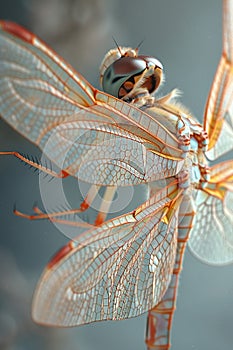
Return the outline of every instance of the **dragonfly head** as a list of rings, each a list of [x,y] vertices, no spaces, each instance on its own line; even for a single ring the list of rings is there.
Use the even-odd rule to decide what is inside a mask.
[[[138,55],[138,49],[127,48],[123,47],[119,47],[109,51],[106,55],[100,67],[100,82],[104,91],[118,98],[127,100],[130,96],[131,98],[144,91],[148,92],[150,94],[154,92],[159,86],[163,78],[163,67],[160,61],[153,57]]]

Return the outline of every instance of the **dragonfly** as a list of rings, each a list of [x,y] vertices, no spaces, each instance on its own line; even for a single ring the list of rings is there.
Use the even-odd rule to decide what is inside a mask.
[[[91,187],[79,209],[47,213],[36,207],[32,216],[16,211],[17,215],[31,219],[46,219],[79,227],[81,222],[64,219],[67,215],[87,210],[92,204],[99,190],[104,186],[106,190],[95,223],[83,225],[86,230],[59,250],[47,265],[37,285],[32,304],[32,316],[35,322],[43,325],[64,327],[75,326],[102,320],[121,320],[148,312],[146,335],[146,349],[169,349],[171,345],[171,330],[183,257],[187,245],[198,258],[207,263],[220,265],[233,263],[233,240],[231,232],[233,221],[233,162],[231,158],[233,146],[233,81],[232,77],[233,35],[233,0],[223,0],[223,51],[207,101],[202,125],[179,103],[176,90],[158,99],[155,94],[163,79],[163,65],[153,57],[140,55],[138,49],[119,47],[109,51],[103,61],[100,69],[101,83],[104,91],[96,90],[77,72],[42,41],[26,29],[13,22],[0,21],[0,113],[2,118],[23,136],[39,147],[45,155],[61,169],[58,173],[16,151],[1,151],[0,155],[11,155],[36,168],[55,177],[62,178],[69,176],[88,182]],[[117,187],[136,186],[143,183],[148,184],[149,190],[148,199],[132,211],[110,219],[106,218]],[[229,154],[229,160],[220,160],[225,154]]]

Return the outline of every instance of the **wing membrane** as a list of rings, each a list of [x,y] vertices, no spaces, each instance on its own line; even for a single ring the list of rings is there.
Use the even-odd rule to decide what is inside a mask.
[[[60,167],[70,174],[77,177],[81,180],[100,185],[135,185],[144,182],[148,182],[173,176],[178,173],[183,163],[175,159],[162,156],[155,150],[150,150],[145,144],[141,138],[117,125],[84,120],[79,122],[67,122],[60,125],[52,130],[47,142],[43,145],[44,153],[55,161]],[[85,119],[92,119],[85,111]]]
[[[211,178],[207,187],[202,191],[196,191],[196,195],[197,213],[194,220],[194,225],[191,232],[191,236],[188,242],[191,250],[195,255],[203,261],[212,264],[218,264],[218,265],[230,263],[233,261],[233,237],[232,233],[233,221],[233,161],[228,161],[216,165],[211,168]]]
[[[7,122],[11,124],[14,128],[32,141],[36,143],[41,131],[59,123],[68,118],[80,109],[79,105],[86,106],[94,103],[93,89],[81,78],[66,66],[61,65],[62,61],[52,52],[46,48],[36,37],[33,42],[27,42],[5,31],[0,31],[0,74],[1,114]]]
[[[103,124],[109,128],[118,128],[119,135],[117,145],[122,148],[128,141],[128,147],[137,149],[140,142],[141,152],[151,153],[150,158],[144,157],[141,169],[150,168],[153,160],[157,164],[163,161],[165,170],[168,160],[174,160],[173,166],[179,168],[178,163],[182,161],[182,153],[178,139],[152,117],[137,108],[96,90],[57,55],[41,41],[28,31],[13,23],[1,21],[0,26],[0,112],[3,118],[14,128],[24,136],[40,147],[50,159],[61,164],[66,154],[61,153],[71,144],[68,140],[72,130],[68,129],[64,138],[64,127],[73,125],[76,133],[76,142],[74,149],[78,147],[79,135],[83,133],[83,129],[77,130],[84,120],[92,126],[86,127],[89,131],[93,128],[97,133],[97,128],[101,129]],[[88,151],[93,150],[92,160],[95,154],[95,162],[87,163],[91,170],[97,166],[97,161],[102,162],[104,157],[108,168],[110,153],[106,151],[106,144],[97,143],[96,147],[92,146]],[[83,161],[77,162],[77,157],[71,149],[66,166],[67,172],[76,177],[78,168],[83,167]],[[121,161],[115,163],[111,162],[111,166],[118,173],[120,168],[124,169],[121,175],[131,176],[131,170],[126,172],[125,168],[131,168],[134,158],[129,155],[125,160],[125,164]],[[61,147],[59,156],[50,150],[46,152],[45,146],[57,126],[56,143]],[[105,180],[99,179],[98,184],[110,184],[106,175]],[[140,177],[145,181],[151,177],[146,174]],[[112,137],[112,143],[116,142],[116,136]],[[119,130],[124,124],[124,131]],[[146,160],[149,159],[149,163],[145,165]],[[120,148],[120,153],[125,152]],[[123,180],[118,183],[124,184]],[[129,140],[129,131],[131,135]]]
[[[159,301],[166,290],[171,277],[175,257],[177,234],[177,207],[171,204],[173,196],[179,196],[179,190],[176,182],[160,191],[135,211],[106,222],[99,227],[90,231],[79,237],[77,242],[69,243],[69,247],[58,253],[44,272],[35,293],[33,305],[33,317],[38,323],[63,326],[73,326],[99,320],[111,319],[116,320],[136,316],[148,310]]]
[[[207,103],[204,120],[204,127],[208,134],[210,141],[207,155],[209,159],[213,160],[233,149],[233,10],[231,2],[228,0],[224,0],[223,17],[223,51],[221,59],[218,66]]]

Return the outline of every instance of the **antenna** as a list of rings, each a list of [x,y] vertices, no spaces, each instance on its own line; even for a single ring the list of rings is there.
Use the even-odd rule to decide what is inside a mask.
[[[112,38],[121,56],[123,56],[122,52],[121,51],[120,47],[114,37],[112,35]]]
[[[145,38],[141,40],[135,49],[136,52],[138,53],[140,47],[143,43],[145,39]]]

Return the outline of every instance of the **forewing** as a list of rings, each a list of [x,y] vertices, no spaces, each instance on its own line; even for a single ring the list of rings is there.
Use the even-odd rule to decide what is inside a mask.
[[[88,232],[79,238],[77,242],[71,242],[58,253],[49,264],[43,274],[35,292],[33,304],[33,318],[37,323],[59,326],[73,326],[101,320],[111,319],[116,320],[137,316],[146,311],[158,303],[167,288],[171,277],[176,251],[177,229],[177,211],[173,205],[170,196],[174,196],[174,184],[173,187],[173,195],[169,195],[170,187],[163,189],[134,212],[106,222],[99,227]],[[179,191],[176,184],[176,194]]]
[[[141,151],[149,150],[152,160],[146,165],[147,169],[155,170],[151,165],[155,160],[155,164],[163,161],[163,169],[167,169],[170,177],[174,172],[169,173],[170,160],[174,161],[171,167],[177,168],[175,172],[179,171],[178,162],[182,163],[182,153],[178,139],[151,116],[131,105],[96,90],[84,80],[82,76],[76,72],[40,40],[28,31],[13,23],[0,21],[0,112],[2,117],[14,128],[24,136],[39,146],[50,159],[61,164],[67,155],[63,151],[70,147],[71,143],[69,139],[70,135],[74,135],[76,143],[67,158],[66,169],[69,174],[76,176],[77,168],[84,167],[81,159],[72,152],[79,147],[78,140],[86,127],[87,135],[91,129],[98,133],[103,134],[103,128],[110,129],[114,127],[119,130],[117,145],[122,153],[126,143],[128,151],[134,153],[133,149],[138,147],[138,141],[140,137]],[[110,167],[123,176],[131,176],[131,170],[120,172],[120,168],[131,168],[135,156],[129,156],[125,160],[125,165],[117,159],[115,164],[111,161]],[[96,161],[109,164],[110,152],[106,152],[106,144],[98,143],[92,157],[96,156]],[[49,139],[54,133],[55,128],[57,133],[54,145],[61,146],[60,151],[55,152],[45,148]],[[90,171],[97,166],[96,162],[85,165]],[[108,177],[104,175],[106,180],[100,179],[98,184],[109,184]],[[116,142],[116,136],[112,136],[112,143]],[[131,142],[127,141],[131,132]],[[120,130],[123,124],[125,132]],[[74,132],[71,131],[71,126],[75,128]],[[149,178],[148,173],[143,179]],[[88,125],[83,127],[83,121]],[[65,127],[69,128],[65,134]],[[143,162],[142,170],[146,166]],[[124,180],[119,182],[124,185]],[[83,149],[81,144],[79,150]],[[147,161],[144,156],[143,161]]]
[[[128,131],[124,125],[117,125],[95,121],[92,114],[84,111],[84,120],[77,121],[64,123],[53,129],[50,134],[48,139],[43,148],[45,154],[68,173],[82,180],[99,185],[135,185],[160,179],[164,179],[173,176],[179,172],[184,161],[171,157],[162,156],[161,153],[149,148],[145,143],[143,139]]]
[[[232,0],[225,0],[223,3],[223,50],[221,59],[218,66],[207,103],[205,112],[204,123],[204,127],[209,136],[209,148],[207,153],[207,157],[212,160],[213,160],[233,149],[233,5]]]
[[[233,225],[233,161],[228,161],[216,165],[211,168],[211,179],[207,187],[202,191],[200,190],[196,191],[195,201],[197,206],[197,212],[194,221],[194,225],[192,229],[190,238],[188,242],[191,250],[198,258],[207,263],[221,265],[233,262],[233,233],[232,229]]]
[[[41,41],[32,34],[16,24],[2,21],[0,25],[0,112],[3,118],[15,129],[30,140],[38,144],[38,138],[56,125],[67,119],[80,109],[81,106],[88,106],[94,103],[93,91],[92,87],[77,73],[70,67]]]

